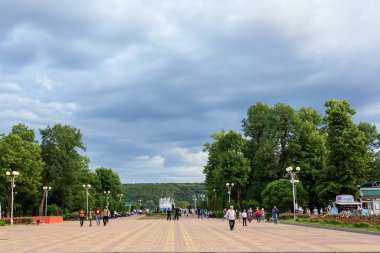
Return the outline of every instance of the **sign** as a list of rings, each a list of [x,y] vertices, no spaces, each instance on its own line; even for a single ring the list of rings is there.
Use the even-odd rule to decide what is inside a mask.
[[[131,206],[132,205],[132,201],[131,200],[127,200],[126,202],[125,200],[125,206]]]
[[[351,195],[337,195],[336,197],[336,201],[338,202],[351,203],[355,202],[354,197]]]

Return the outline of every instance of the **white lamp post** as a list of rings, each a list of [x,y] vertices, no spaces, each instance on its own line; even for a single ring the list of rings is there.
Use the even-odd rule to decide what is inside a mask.
[[[45,186],[44,185],[43,189],[45,192],[45,199],[46,197],[45,202],[45,216],[47,216],[47,205],[48,193],[51,189],[51,187]]]
[[[203,203],[201,203],[201,207],[203,205],[204,207],[204,200],[206,196],[203,194],[199,194],[199,198],[201,199]]]
[[[108,198],[109,200],[109,194],[112,192],[108,191],[104,191],[104,194],[106,194],[107,199],[106,197],[107,202],[107,206],[109,209],[109,203]]]
[[[11,182],[11,221],[10,221],[12,226],[13,224],[13,213],[14,199],[14,195],[15,179],[18,175],[19,177],[19,172],[17,171],[13,171],[11,172],[7,171],[6,174],[6,176],[10,178]]]
[[[291,178],[290,182],[292,183],[293,200],[293,204],[294,220],[296,219],[296,197],[295,184],[299,182],[300,181],[295,179],[295,174],[299,173],[301,169],[299,168],[301,167],[296,167],[295,170],[291,167],[289,167],[285,169],[289,174]]]
[[[229,184],[231,183],[226,183],[226,186],[228,190],[229,200],[229,204],[230,202],[231,189],[233,188],[234,184],[234,183]]]
[[[197,208],[197,198],[195,196],[193,199],[195,207],[196,210]]]
[[[85,183],[83,186],[84,190],[85,188],[86,194],[86,215],[88,215],[88,203],[89,189],[91,189],[91,185],[89,184],[86,185]]]
[[[139,202],[139,210],[141,210],[141,204],[142,200],[138,200]]]

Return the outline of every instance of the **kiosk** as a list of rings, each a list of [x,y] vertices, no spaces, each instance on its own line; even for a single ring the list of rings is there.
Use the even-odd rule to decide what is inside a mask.
[[[380,181],[375,181],[373,182],[368,182],[361,185],[360,186],[360,196],[361,202],[364,208],[368,209],[370,214],[372,215],[376,215],[380,214]]]
[[[354,196],[350,195],[343,194],[341,195],[336,196],[336,200],[334,203],[334,207],[337,208],[339,213],[357,214],[359,209],[361,209],[361,203],[354,200]]]

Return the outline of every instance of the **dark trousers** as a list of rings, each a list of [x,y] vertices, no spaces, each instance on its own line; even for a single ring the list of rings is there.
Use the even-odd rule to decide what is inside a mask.
[[[84,221],[84,217],[79,217],[80,219],[80,226],[83,226]]]
[[[247,226],[247,218],[242,218],[243,220],[243,226]]]
[[[257,222],[259,222],[260,224],[261,220],[261,216],[260,215],[256,215]]]
[[[229,220],[230,231],[231,230],[233,230],[234,229],[235,221],[236,220]]]
[[[167,220],[171,220],[171,215],[169,213],[167,216]]]
[[[105,227],[108,221],[108,216],[103,216],[103,223]]]

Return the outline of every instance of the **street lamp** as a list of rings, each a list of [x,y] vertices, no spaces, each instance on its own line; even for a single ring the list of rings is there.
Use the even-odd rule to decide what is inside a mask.
[[[118,196],[120,203],[122,200],[123,194],[117,194],[117,198]]]
[[[217,189],[213,189],[214,195],[214,208],[216,208],[217,200],[217,192],[218,190]]]
[[[299,168],[301,167],[296,167],[294,172],[293,166],[292,168],[291,166],[287,168],[286,169],[286,170],[289,174],[291,178],[290,182],[292,183],[293,202],[293,206],[294,218],[295,221],[296,217],[296,195],[295,184],[299,182],[300,181],[295,179],[295,174],[299,173],[301,169]]]
[[[201,205],[205,206],[204,205],[204,200],[206,196],[203,194],[199,194],[199,197],[202,201]]]
[[[107,207],[109,207],[109,203],[108,198],[109,200],[109,194],[112,192],[108,191],[104,191],[104,194],[106,194],[106,197]]]
[[[141,210],[141,204],[142,200],[138,200],[139,202],[139,210]]]
[[[195,196],[193,199],[195,205],[195,209],[197,209],[197,198]]]
[[[87,184],[83,184],[83,188],[85,189],[86,193],[86,215],[88,215],[88,200],[89,192],[88,192],[91,187],[91,185],[89,184],[85,185]]]
[[[6,174],[6,176],[10,178],[11,182],[11,225],[13,225],[13,213],[14,199],[14,195],[15,179],[18,175],[19,177],[19,172],[17,171],[13,171],[11,172],[7,171]]]
[[[48,193],[51,189],[51,187],[45,186],[44,185],[43,189],[45,193],[45,199],[46,197],[45,202],[45,216],[47,216],[47,205]]]
[[[230,202],[231,189],[233,188],[234,184],[235,183],[231,183],[231,184],[227,182],[226,185],[226,186],[228,190],[229,200],[229,204]]]

